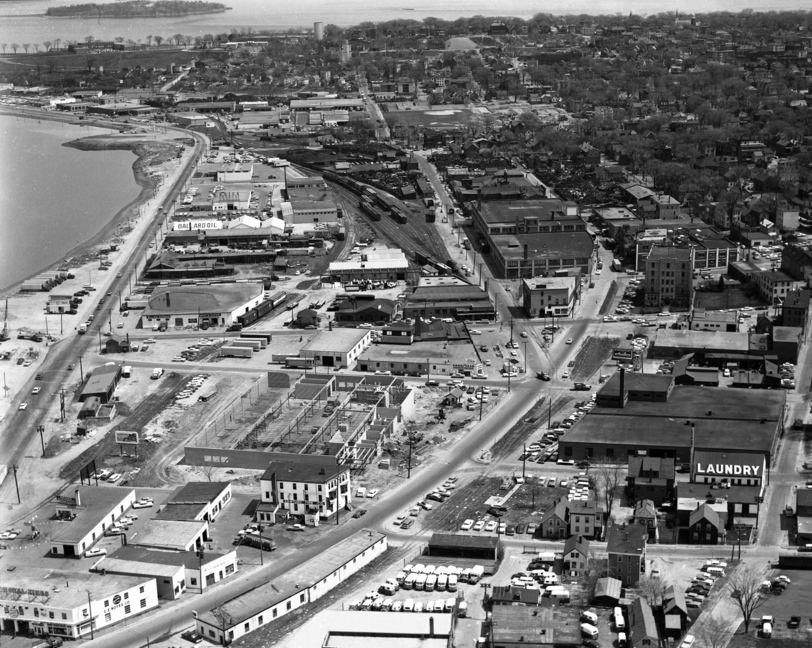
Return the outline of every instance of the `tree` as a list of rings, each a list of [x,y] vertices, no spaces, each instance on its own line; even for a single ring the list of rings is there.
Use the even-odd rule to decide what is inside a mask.
[[[8,45],[6,43],[2,43],[1,45],[0,43],[0,48],[1,46],[4,54],[5,54]]]
[[[172,37],[175,41],[176,45],[181,45],[183,40],[183,35],[179,33],[177,34],[176,34]]]
[[[84,38],[85,42],[89,44],[93,42],[94,38],[92,35],[89,35]]]
[[[591,462],[594,467],[590,469],[593,471],[598,497],[602,499],[605,509],[607,517],[607,523],[611,518],[613,505],[622,480],[623,468],[627,461],[605,458],[601,460]]]
[[[152,37],[158,47],[160,47],[160,46],[164,40],[165,39],[161,36],[157,35]]]
[[[661,605],[669,584],[661,578],[646,574],[641,576],[638,582],[637,589],[640,595],[649,605],[654,606]]]
[[[740,567],[730,578],[728,585],[731,598],[735,601],[743,615],[745,626],[745,634],[749,632],[749,628],[754,612],[765,603],[766,599],[761,589],[761,585],[763,581],[763,574],[752,567]]]
[[[153,36],[151,35],[147,35],[146,37],[147,45],[150,46],[151,46],[153,38]]]
[[[12,49],[15,54],[16,54],[20,46],[16,43],[12,43],[11,46]]]
[[[24,49],[26,54],[27,54],[30,47],[30,44],[28,43],[24,43],[23,46]]]
[[[594,598],[596,594],[598,580],[611,575],[607,557],[597,557],[590,555],[586,562],[586,565],[582,571],[579,580],[579,585],[582,589],[585,595],[585,600],[591,602]]]
[[[51,50],[52,42],[50,41],[44,41],[43,44],[45,48],[46,52]]]
[[[700,629],[696,633],[697,638],[699,639],[701,644],[707,648],[724,648],[730,640],[733,634],[730,629],[729,624],[721,616],[713,615],[706,618]]]
[[[233,623],[233,619],[229,612],[218,602],[211,611],[212,614],[218,622],[222,633],[221,645],[225,646],[228,642],[226,632],[226,628]],[[203,581],[201,579],[201,587]]]

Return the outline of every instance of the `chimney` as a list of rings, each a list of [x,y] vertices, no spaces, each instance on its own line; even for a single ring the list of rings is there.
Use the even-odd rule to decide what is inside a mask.
[[[168,309],[170,306],[170,293],[171,292],[167,291],[166,296],[166,303]]]
[[[81,496],[80,491],[78,488],[75,491],[76,506],[81,506]]]
[[[430,617],[429,618],[429,635],[430,637],[434,637],[434,617],[432,616]]]
[[[692,421],[691,426],[691,432],[690,453],[689,462],[690,460],[689,472],[692,474],[694,466],[695,450],[695,425]]]
[[[620,408],[625,408],[625,368],[621,367],[620,372],[620,384],[619,388],[620,392]]]

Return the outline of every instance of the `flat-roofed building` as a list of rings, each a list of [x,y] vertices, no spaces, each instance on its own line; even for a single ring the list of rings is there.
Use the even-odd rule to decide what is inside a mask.
[[[781,309],[782,315],[782,325],[789,327],[795,327],[800,328],[805,332],[807,319],[809,314],[810,298],[812,294],[808,288],[801,290],[791,290],[787,294]]]
[[[350,283],[360,281],[390,281],[394,282],[406,280],[409,264],[408,260],[401,250],[364,251],[357,260],[331,262],[329,266],[328,277],[325,281],[344,283]]]
[[[758,285],[760,297],[772,305],[781,304],[791,290],[799,287],[799,283],[782,271],[763,271],[755,273],[754,277]]]
[[[153,519],[146,522],[137,535],[130,540],[130,544],[156,549],[179,551],[191,551],[202,548],[204,542],[209,541],[209,524],[205,521],[171,520],[163,520]]]
[[[495,605],[491,613],[492,619],[491,642],[488,643],[495,648],[561,648],[581,646],[584,640],[581,635],[579,614],[577,609],[566,606],[535,606]]]
[[[690,248],[662,247],[653,247],[646,260],[645,273],[645,305],[650,306],[688,306],[692,285],[693,271]]]
[[[212,551],[185,552],[157,550],[131,545],[126,545],[117,549],[97,565],[97,569],[103,569],[108,573],[155,575],[159,597],[171,600],[180,597],[185,591],[200,592],[202,580],[204,589],[238,572],[238,562],[236,548],[224,553]]]
[[[571,233],[565,232],[495,235],[491,237],[490,255],[494,263],[494,269],[498,277],[512,279],[554,276],[564,274],[590,274],[592,270],[594,245],[591,235],[583,230]]]
[[[232,498],[231,482],[189,482],[177,490],[165,503],[155,519],[174,520],[201,521],[214,522],[219,513]]]
[[[142,317],[144,325],[160,323],[167,326],[182,327],[192,324],[199,326],[206,324],[212,326],[227,326],[233,323],[237,317],[258,305],[263,300],[264,288],[262,282],[251,282],[200,286],[170,286],[157,288],[152,294]]]
[[[719,451],[714,452],[702,451],[695,451],[691,466],[691,481],[698,483],[717,484],[722,482],[745,486],[759,486],[765,483],[765,473],[767,469],[765,457],[746,453]]]
[[[363,351],[371,345],[372,337],[370,330],[343,328],[335,328],[330,331],[319,331],[299,352],[299,358],[312,358],[316,366],[352,368]]]
[[[101,576],[87,571],[70,571],[28,566],[19,566],[4,574],[0,588],[0,625],[6,631],[12,630],[16,633],[57,637],[65,639],[89,639],[94,633],[158,607],[157,584],[153,578],[116,575]]]
[[[386,552],[388,544],[386,535],[367,529],[362,529],[351,536],[323,550],[282,575],[221,604],[216,615],[213,609],[198,612],[195,622],[196,631],[207,639],[216,643],[227,644],[295,610],[319,599],[341,583]],[[220,610],[226,611],[227,616],[220,614]],[[221,618],[227,619],[226,624],[222,623]]]
[[[117,363],[110,363],[93,369],[90,376],[85,384],[79,397],[79,401],[83,402],[91,398],[98,398],[101,403],[105,403],[109,402],[121,377],[122,365]]]
[[[567,276],[530,279],[524,279],[522,283],[523,291],[523,303],[525,312],[532,318],[540,317],[568,317],[572,314],[576,300],[579,295],[580,282],[577,276]]]
[[[709,311],[696,309],[691,313],[690,330],[703,331],[713,331],[738,332],[738,312],[716,311]]]
[[[456,320],[486,319],[491,320],[496,317],[496,310],[487,292],[476,286],[461,282],[456,284],[428,285],[421,285],[415,288],[413,292],[407,296],[403,307],[404,318],[409,319],[426,318],[446,318],[450,317]]]
[[[66,522],[60,525],[50,538],[51,554],[69,557],[79,557],[104,535],[105,531],[114,524],[135,501],[135,490],[127,489],[84,486],[74,487],[68,486],[51,500],[55,507],[55,515]]]
[[[766,390],[759,393],[759,398],[743,399],[739,390],[696,386],[677,386],[670,392],[667,401],[628,401],[623,407],[598,405],[571,428],[559,441],[560,458],[578,460],[593,457],[615,459],[634,456],[673,457],[677,463],[689,463],[692,451],[738,452],[766,458],[769,463],[775,441],[783,425],[784,392]]]

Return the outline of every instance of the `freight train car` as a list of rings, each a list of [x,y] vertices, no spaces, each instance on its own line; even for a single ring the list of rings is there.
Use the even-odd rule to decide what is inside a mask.
[[[391,208],[390,214],[394,220],[400,224],[408,224],[408,217],[401,208],[395,206]]]
[[[374,206],[370,200],[366,198],[362,198],[360,205],[362,211],[370,217],[374,221],[381,221],[381,211],[375,206]]]
[[[274,309],[280,305],[284,302],[287,297],[287,293],[285,291],[281,291],[268,298]]]

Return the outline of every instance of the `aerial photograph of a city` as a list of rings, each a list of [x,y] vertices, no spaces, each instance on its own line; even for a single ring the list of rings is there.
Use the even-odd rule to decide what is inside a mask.
[[[812,356],[809,331],[812,290],[812,9],[808,0],[682,0],[564,0],[560,3],[400,0],[299,0],[0,0],[0,647],[206,648],[812,648]]]

